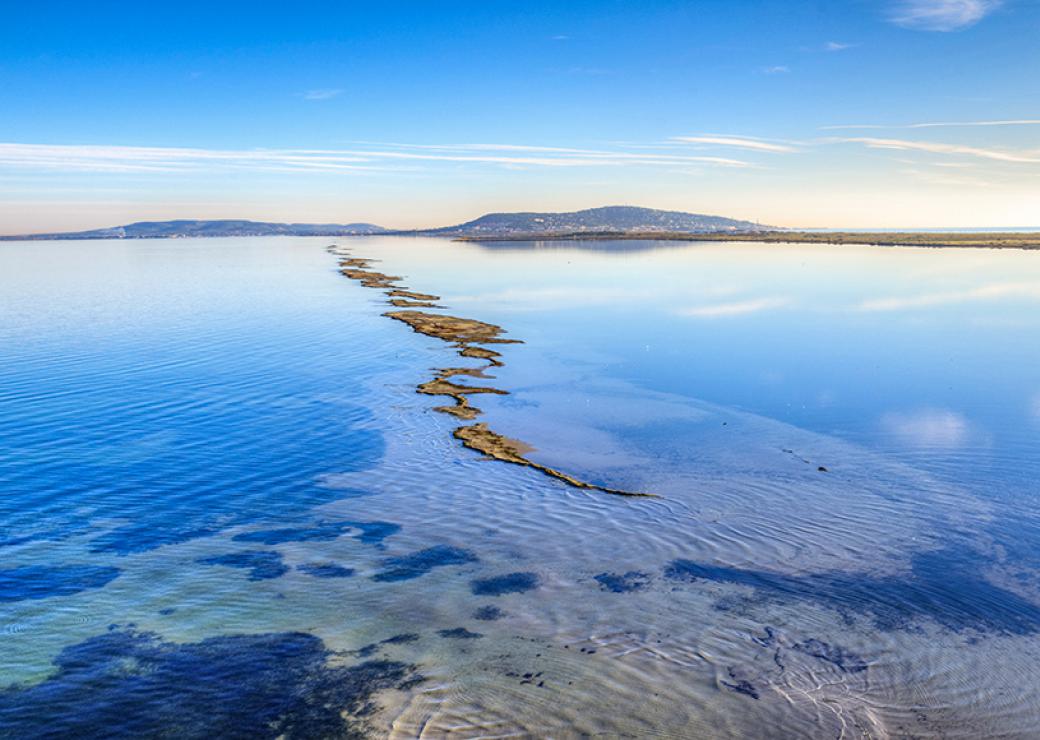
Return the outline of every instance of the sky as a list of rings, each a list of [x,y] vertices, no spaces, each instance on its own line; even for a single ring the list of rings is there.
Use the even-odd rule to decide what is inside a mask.
[[[500,1],[348,2],[39,2],[6,4],[0,26],[0,233],[50,232],[174,218],[226,218],[327,223],[371,222],[397,229],[455,224],[491,211],[554,211],[623,204],[723,215],[785,227],[854,228],[1040,226],[1040,0],[912,0]]]

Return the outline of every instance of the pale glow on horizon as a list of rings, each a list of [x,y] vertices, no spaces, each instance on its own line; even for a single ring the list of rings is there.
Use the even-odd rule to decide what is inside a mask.
[[[11,234],[86,230],[146,220],[241,218],[262,221],[341,223],[364,221],[392,228],[428,228],[464,222],[493,211],[570,211],[607,205],[630,205],[724,216],[785,228],[1037,228],[1040,200],[1040,150],[931,140],[860,137],[784,140],[737,135],[706,134],[645,142],[595,143],[585,146],[521,143],[359,143],[340,149],[216,149],[188,147],[0,143],[0,233]]]

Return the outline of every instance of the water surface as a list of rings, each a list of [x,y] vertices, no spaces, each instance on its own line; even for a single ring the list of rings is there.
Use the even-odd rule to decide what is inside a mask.
[[[1027,252],[696,243],[468,244],[406,238],[364,238],[339,242],[417,290],[438,293],[453,314],[499,323],[524,344],[507,346],[494,383],[511,395],[479,398],[493,429],[533,445],[532,459],[606,486],[659,493],[659,500],[632,500],[574,489],[530,470],[481,459],[450,438],[456,420],[430,410],[442,401],[413,392],[433,368],[458,363],[450,347],[382,317],[382,295],[338,276],[325,239],[259,239],[9,243],[0,250],[0,547],[0,613],[5,636],[0,734],[144,735],[166,725],[181,735],[444,734],[473,737],[580,733],[742,736],[1028,735],[1040,717],[1037,479],[1040,465],[1040,255]]]

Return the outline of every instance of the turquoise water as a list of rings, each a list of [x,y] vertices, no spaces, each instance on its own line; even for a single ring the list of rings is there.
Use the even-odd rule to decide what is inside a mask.
[[[0,249],[0,548],[0,613],[5,645],[0,735],[291,735],[491,736],[595,733],[742,736],[1028,735],[1040,717],[1040,603],[1037,487],[1040,452],[1040,254],[1011,251],[612,242],[479,245],[404,238],[364,238],[339,242],[416,290],[440,294],[450,313],[499,323],[524,344],[505,346],[494,384],[511,394],[478,399],[491,428],[534,446],[531,458],[603,485],[658,493],[658,500],[631,500],[573,489],[530,470],[482,459],[452,440],[453,419],[430,410],[442,401],[413,392],[434,367],[459,364],[450,347],[382,317],[382,294],[341,277],[323,239],[259,239],[10,243]]]

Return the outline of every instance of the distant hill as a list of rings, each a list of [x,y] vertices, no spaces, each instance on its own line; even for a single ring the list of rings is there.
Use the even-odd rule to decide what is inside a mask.
[[[492,213],[456,226],[427,230],[420,233],[451,236],[500,236],[566,234],[587,232],[644,233],[662,232],[683,233],[708,233],[734,231],[744,232],[769,229],[756,223],[717,216],[628,206],[610,206],[572,212],[556,213]]]
[[[285,235],[290,236],[343,236],[387,233],[387,229],[376,225],[364,223],[340,224],[316,224],[257,222],[245,220],[174,220],[158,222],[139,222],[121,226],[87,231],[0,237],[7,240],[110,239],[249,236]]]
[[[10,236],[0,236],[0,240],[44,240],[123,239],[247,236],[350,236],[380,234],[417,235],[478,238],[596,234],[716,233],[765,231],[771,228],[751,222],[717,216],[626,206],[609,206],[572,212],[554,213],[492,213],[459,225],[421,230],[392,230],[369,223],[333,224],[279,223],[240,220],[178,220],[134,223],[122,226],[84,231]]]

